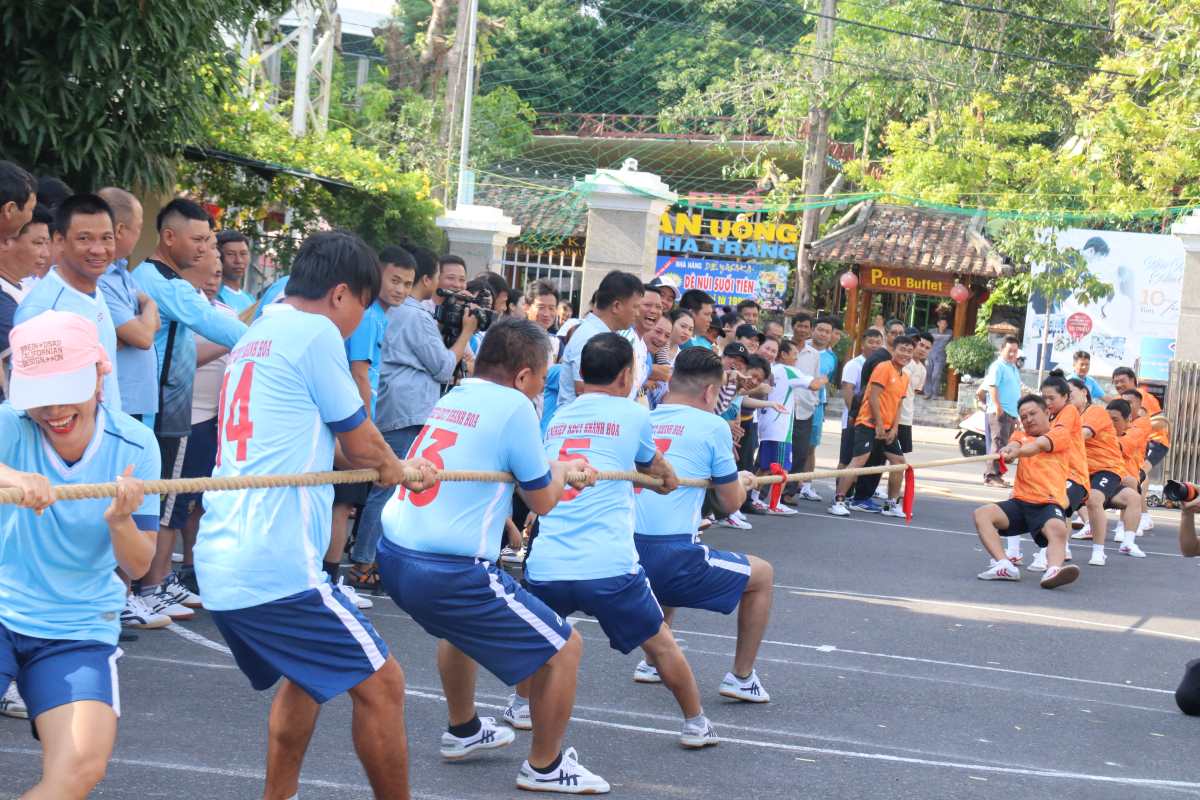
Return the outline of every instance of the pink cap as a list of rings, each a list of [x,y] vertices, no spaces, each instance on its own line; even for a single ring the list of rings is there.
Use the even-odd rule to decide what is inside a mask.
[[[81,403],[95,396],[97,388],[97,364],[102,375],[112,370],[109,360],[99,340],[97,327],[92,321],[73,313],[48,310],[13,328],[9,336],[12,353],[12,373],[9,388],[9,401],[14,408],[24,410],[35,407]]]

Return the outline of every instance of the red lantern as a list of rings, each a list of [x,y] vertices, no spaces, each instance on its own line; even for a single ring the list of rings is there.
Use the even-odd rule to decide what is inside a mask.
[[[966,302],[970,296],[970,290],[960,282],[956,282],[950,291],[950,296],[955,302],[960,304]]]
[[[852,272],[849,271],[842,274],[839,278],[839,282],[843,289],[848,290],[848,291],[857,288],[859,282],[857,276]]]

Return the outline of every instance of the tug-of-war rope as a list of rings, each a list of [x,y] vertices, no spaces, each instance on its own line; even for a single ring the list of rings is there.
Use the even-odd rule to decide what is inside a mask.
[[[146,494],[190,493],[373,482],[379,478],[378,471],[370,469],[290,474],[147,480],[142,482]],[[809,481],[816,478],[854,477],[973,463],[996,459],[996,454],[942,459],[917,463],[791,473],[786,473],[775,464],[773,474],[755,477],[756,486],[779,487],[772,491],[771,505],[775,507],[783,484]],[[52,486],[53,501],[109,498],[117,496],[117,482],[86,484],[61,484]],[[469,482],[512,483],[516,480],[510,473],[495,471],[451,470],[436,472],[440,482]],[[637,486],[654,489],[662,487],[661,479],[633,471],[600,471],[596,481],[629,481]],[[22,491],[14,488],[0,489],[0,504],[17,504],[23,497]],[[701,479],[679,479],[680,487],[713,488],[711,481]],[[905,512],[911,516],[913,482],[910,474],[905,493]],[[567,472],[567,480],[576,482],[586,480],[585,472]],[[415,481],[421,478],[417,470],[406,470],[406,479]]]

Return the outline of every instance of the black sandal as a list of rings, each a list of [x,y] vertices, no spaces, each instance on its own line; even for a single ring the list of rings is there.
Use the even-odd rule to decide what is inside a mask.
[[[381,590],[381,580],[376,563],[364,564],[351,564],[346,582],[356,590],[379,594]]]

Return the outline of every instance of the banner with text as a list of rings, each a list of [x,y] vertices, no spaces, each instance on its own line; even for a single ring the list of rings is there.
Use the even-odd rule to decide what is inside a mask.
[[[783,265],[769,265],[760,263],[660,255],[657,258],[656,275],[668,274],[674,276],[682,292],[691,289],[699,289],[713,296],[718,305],[733,306],[745,299],[754,299],[765,309],[779,312],[783,309],[790,269]]]

